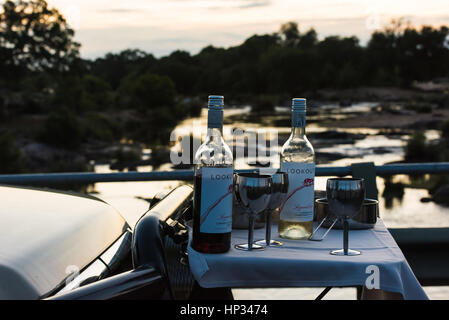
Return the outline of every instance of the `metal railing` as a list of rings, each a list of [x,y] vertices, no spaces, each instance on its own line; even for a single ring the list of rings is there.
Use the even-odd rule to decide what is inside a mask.
[[[449,247],[449,228],[434,228],[408,229],[389,229],[411,266],[422,285],[449,285],[449,276],[447,272],[449,268],[449,258],[447,254]],[[103,182],[155,181],[174,180],[191,181],[193,177],[193,170],[178,170],[172,171],[101,173],[59,173],[37,174],[16,174],[0,175],[0,184],[21,185],[73,184],[73,183],[88,184]],[[382,165],[374,167],[376,176],[386,176],[400,174],[449,174],[449,162],[442,162],[438,163],[417,163]],[[316,166],[316,176],[345,176],[353,174],[353,166],[330,167],[326,166]],[[237,172],[254,171],[250,170],[236,170]],[[371,170],[369,174],[374,174]]]
[[[8,174],[0,175],[0,184],[25,185],[64,184],[89,184],[103,182],[120,182],[143,181],[165,181],[172,180],[189,181],[193,180],[193,170],[177,170],[173,171],[132,172],[102,173],[91,173],[87,172],[79,173],[51,173],[29,174]],[[440,174],[449,173],[449,162],[440,162],[438,163],[413,163],[395,164],[376,166],[376,175],[381,176],[386,176],[400,174]],[[316,171],[316,176],[346,176],[352,174],[352,166],[317,166]],[[243,172],[254,171],[254,169],[236,170],[236,172]]]

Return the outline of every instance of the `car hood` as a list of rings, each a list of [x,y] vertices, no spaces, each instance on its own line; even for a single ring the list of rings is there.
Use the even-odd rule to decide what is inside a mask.
[[[0,233],[0,299],[36,299],[45,295],[62,283],[73,270],[82,270],[105,250],[129,227],[119,212],[106,203],[93,197],[71,195],[66,193],[22,188],[0,186],[0,225],[2,229]]]

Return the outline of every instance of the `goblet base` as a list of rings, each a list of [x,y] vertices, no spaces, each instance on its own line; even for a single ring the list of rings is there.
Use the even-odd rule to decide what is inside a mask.
[[[279,241],[275,240],[270,240],[269,244],[267,245],[270,247],[278,247],[283,246],[283,243]],[[255,244],[267,247],[265,246],[267,246],[266,240],[264,239],[260,240],[258,240],[253,243]]]
[[[344,249],[337,249],[339,250],[334,250],[330,251],[331,256],[332,255],[345,256],[354,256],[359,255],[362,253],[359,251],[348,249],[348,250],[347,254],[344,253]]]
[[[254,244],[252,245],[251,249],[247,243],[243,244],[238,244],[234,246],[236,248],[234,249],[245,251],[254,251],[265,250],[265,247],[257,244],[252,243]]]

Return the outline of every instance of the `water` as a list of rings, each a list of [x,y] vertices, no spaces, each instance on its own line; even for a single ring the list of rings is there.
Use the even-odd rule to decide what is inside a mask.
[[[355,162],[364,162],[371,161],[378,165],[402,160],[404,156],[403,147],[409,137],[408,135],[381,135],[378,129],[364,128],[355,128],[341,129],[320,125],[319,121],[329,119],[329,117],[342,119],[363,112],[367,112],[378,104],[369,102],[352,105],[348,107],[340,108],[335,105],[326,105],[321,107],[322,112],[309,117],[310,123],[307,127],[308,134],[324,132],[328,130],[336,130],[353,134],[365,134],[365,138],[334,144],[332,140],[318,140],[314,144],[316,152],[343,154],[343,158],[327,162],[323,165],[334,166],[345,166]],[[403,195],[389,200],[382,197],[385,187],[385,179],[377,177],[377,186],[379,193],[380,214],[387,227],[398,228],[449,227],[449,208],[430,202],[420,202],[421,198],[429,197],[426,189],[407,187],[410,182],[408,177],[403,175],[394,176],[392,183],[402,182],[406,184]],[[166,192],[185,182],[169,181],[164,182],[157,181],[149,182],[96,183],[95,188],[98,196],[117,208],[128,220],[133,227],[138,219],[148,208],[148,202],[140,198],[150,198],[159,192]],[[228,143],[232,144],[232,130],[236,128],[256,131],[261,129],[278,132],[280,138],[288,136],[290,128],[286,126],[274,126],[269,122],[281,119],[288,125],[289,108],[276,107],[277,115],[269,117],[255,117],[258,121],[249,122],[245,117],[250,113],[250,107],[246,106],[242,108],[231,108],[225,109],[225,123],[223,131]],[[233,290],[236,299],[312,299],[318,295],[321,289],[287,288],[289,289],[243,289]],[[207,123],[207,113],[205,109],[201,117],[186,119],[175,128],[185,136],[192,132],[198,139],[202,133],[199,127],[205,130]],[[430,298],[435,299],[449,299],[449,287],[424,287]],[[341,299],[354,299],[356,289],[350,288],[332,290],[328,298]],[[235,169],[256,168],[247,163],[249,159],[241,159],[235,162]],[[325,190],[326,181],[328,177],[317,177],[315,184],[316,190]],[[428,139],[438,139],[438,132],[429,129],[426,133]],[[96,172],[111,172],[108,165],[96,165]],[[158,168],[158,170],[174,170],[169,162]],[[152,166],[139,167],[137,171],[149,171],[153,170]],[[273,159],[275,166],[279,166],[278,159]],[[151,150],[146,150],[146,156],[151,155]],[[274,150],[279,150],[279,146],[272,146]]]

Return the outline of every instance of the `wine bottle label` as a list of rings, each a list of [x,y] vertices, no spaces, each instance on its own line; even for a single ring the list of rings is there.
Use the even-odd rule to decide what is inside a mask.
[[[288,173],[289,183],[288,193],[283,203],[280,208],[280,219],[288,221],[302,222],[313,221],[314,203],[314,188],[315,164],[313,163],[281,162],[281,171]]]
[[[227,233],[232,231],[232,204],[233,182],[233,167],[223,168],[215,168],[203,167],[202,170],[201,190],[200,223],[200,232],[209,233]]]

